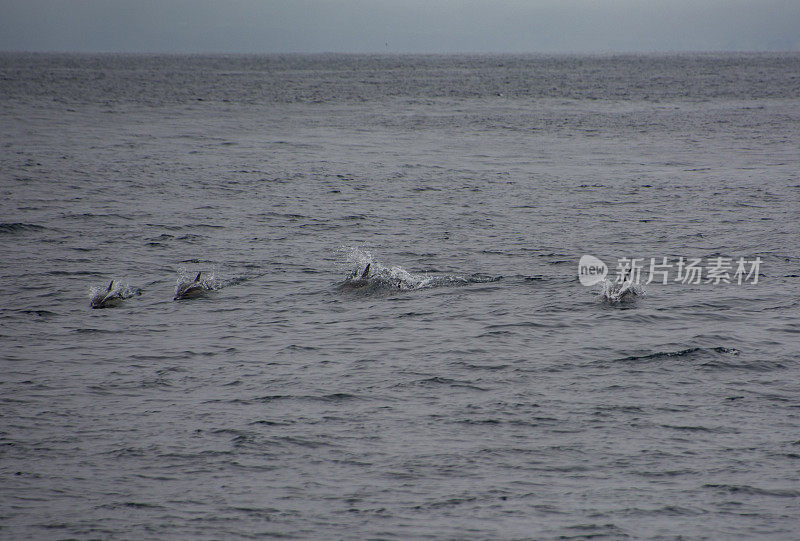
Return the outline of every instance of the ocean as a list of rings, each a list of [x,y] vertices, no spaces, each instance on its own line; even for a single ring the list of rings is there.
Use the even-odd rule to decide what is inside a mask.
[[[790,539],[800,528],[800,54],[758,54],[378,56],[370,55],[186,56],[4,53],[0,55],[0,351],[0,537],[7,539],[720,539]],[[635,294],[607,294],[628,265],[638,272]],[[173,300],[181,283],[198,291],[196,298]],[[92,309],[96,296],[114,296],[114,307]],[[578,266],[583,255],[598,265]]]

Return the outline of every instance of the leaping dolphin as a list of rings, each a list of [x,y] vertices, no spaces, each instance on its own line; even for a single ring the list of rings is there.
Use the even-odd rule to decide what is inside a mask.
[[[173,300],[175,300],[194,298],[202,295],[205,293],[206,289],[204,285],[200,280],[202,271],[200,271],[193,282],[187,282],[181,283],[177,286],[175,295]]]
[[[605,293],[606,299],[613,302],[623,301],[639,295],[639,293],[633,280],[633,274],[632,269],[624,269],[622,276],[622,281],[618,284],[612,284]]]
[[[107,289],[94,295],[90,302],[91,308],[96,309],[107,308],[115,306],[120,303],[123,299],[121,290],[113,290],[114,280],[112,280],[109,284]]]

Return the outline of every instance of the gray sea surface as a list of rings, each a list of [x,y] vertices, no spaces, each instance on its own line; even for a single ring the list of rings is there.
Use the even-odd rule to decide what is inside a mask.
[[[0,537],[6,539],[615,539],[796,539],[800,517],[800,54],[715,54],[599,56],[191,56],[35,54],[3,53],[0,60]],[[612,280],[619,258],[642,258],[644,295],[616,303],[578,281],[578,261],[585,253],[602,259]],[[700,259],[705,270],[718,258],[731,258],[730,282],[676,280],[680,259]],[[645,284],[651,259],[673,263],[667,282]],[[173,301],[178,282],[192,282],[199,271],[204,295]],[[89,301],[112,283],[116,307],[92,310]],[[739,259],[761,266],[739,285],[733,272]]]

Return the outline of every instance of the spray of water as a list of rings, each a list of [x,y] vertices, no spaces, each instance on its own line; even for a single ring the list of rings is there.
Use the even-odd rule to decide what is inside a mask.
[[[412,273],[400,266],[388,266],[381,263],[370,251],[363,248],[346,246],[340,249],[348,274],[343,286],[360,288],[365,287],[406,291],[445,286],[455,286],[473,283],[481,283],[498,280],[500,277],[488,277],[481,275],[474,275],[470,276],[422,273]]]

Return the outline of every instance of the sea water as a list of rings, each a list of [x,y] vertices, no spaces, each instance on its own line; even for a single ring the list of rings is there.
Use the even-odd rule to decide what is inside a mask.
[[[0,59],[0,368],[0,535],[5,538],[226,539],[276,536],[295,539],[790,538],[800,529],[800,253],[800,54],[534,56],[188,56],[1,54]],[[584,254],[601,259],[612,282],[622,258],[640,260],[643,295],[622,303],[603,298],[603,285],[583,286],[577,264]],[[114,308],[93,310],[90,295],[113,280],[132,294]],[[177,283],[201,271],[212,286],[197,299],[173,301]],[[680,279],[677,264],[696,259],[705,271],[699,281]],[[732,265],[727,281],[706,280],[718,257]],[[650,263],[667,261],[670,273],[647,284]],[[742,281],[733,274],[739,260],[760,266]]]

